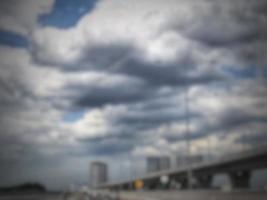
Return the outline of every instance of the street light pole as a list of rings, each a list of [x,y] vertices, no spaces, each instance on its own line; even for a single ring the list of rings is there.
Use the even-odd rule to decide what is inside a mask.
[[[188,164],[187,177],[188,185],[188,189],[192,189],[193,185],[192,184],[192,171],[190,162],[191,150],[190,132],[190,125],[189,108],[189,103],[188,90],[189,90],[188,86],[186,86],[185,97],[185,103],[186,125],[186,142],[187,154],[189,163]]]

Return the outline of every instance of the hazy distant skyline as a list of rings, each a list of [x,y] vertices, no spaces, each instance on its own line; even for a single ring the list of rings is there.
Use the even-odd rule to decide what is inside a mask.
[[[190,137],[192,141],[192,153],[200,153],[207,154],[207,144],[211,144],[212,154],[217,155],[266,143],[267,115],[266,91],[267,59],[267,28],[266,1],[224,0],[82,0],[75,1],[53,0],[2,0],[0,4],[0,168],[0,185],[13,184],[28,181],[39,181],[49,185],[53,188],[63,188],[72,183],[86,183],[88,179],[88,166],[90,160],[103,160],[109,163],[112,180],[118,179],[118,163],[120,162],[125,171],[120,176],[126,176],[129,171],[129,162],[134,159],[139,166],[135,171],[142,171],[142,158],[149,155],[167,155],[185,152],[185,90],[188,89],[190,113]]]

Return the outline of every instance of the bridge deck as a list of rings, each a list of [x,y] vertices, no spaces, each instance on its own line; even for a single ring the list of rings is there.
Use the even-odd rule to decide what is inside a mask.
[[[168,175],[172,176],[174,175],[186,173],[189,168],[194,172],[199,172],[207,170],[217,172],[225,170],[225,168],[229,169],[234,167],[234,165],[237,165],[237,168],[241,168],[248,167],[246,168],[256,169],[263,168],[267,167],[267,146],[264,146],[247,151],[237,153],[230,155],[224,156],[214,160],[181,167],[176,169],[166,170],[149,174],[142,176],[136,177],[133,179],[125,180],[125,181],[109,183],[101,185],[97,188],[103,189],[101,188],[108,188],[112,187],[131,183],[138,179],[147,180],[156,179],[163,175]],[[222,168],[224,165],[224,169]]]

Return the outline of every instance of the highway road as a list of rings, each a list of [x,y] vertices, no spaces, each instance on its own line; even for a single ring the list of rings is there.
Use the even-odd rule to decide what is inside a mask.
[[[59,194],[55,195],[54,193],[53,195],[49,194],[43,195],[45,194],[41,194],[37,195],[0,195],[0,200],[64,200],[63,195]]]
[[[232,192],[210,191],[173,191],[165,192],[159,191],[156,191],[152,192],[124,192],[120,194],[122,200],[266,200],[267,198],[267,192],[256,192],[238,191]]]
[[[266,200],[267,198],[267,192],[259,192],[237,191],[232,192],[210,191],[159,191],[147,192],[143,191],[141,192],[120,192],[120,196],[119,200]],[[61,194],[55,195],[18,195],[0,196],[0,200],[117,200],[119,199],[115,198],[113,193],[113,198],[107,198],[106,193],[103,198],[99,194],[97,198],[91,198],[83,193],[75,193],[65,197]]]

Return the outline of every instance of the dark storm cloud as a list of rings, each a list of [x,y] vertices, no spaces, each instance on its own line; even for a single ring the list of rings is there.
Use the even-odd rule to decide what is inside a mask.
[[[212,125],[204,121],[203,119],[202,124],[197,130],[190,130],[189,136],[186,130],[179,132],[177,132],[177,134],[166,132],[163,136],[169,143],[173,143],[179,141],[183,141],[189,138],[190,140],[195,141],[193,140],[204,138],[205,136],[209,136],[217,132],[217,133],[222,132],[227,135],[228,134],[238,131],[240,132],[240,136],[234,141],[238,142],[245,142],[248,144],[253,145],[259,143],[261,139],[262,141],[260,142],[265,143],[267,139],[267,137],[264,130],[260,132],[256,129],[254,130],[250,130],[251,134],[243,141],[243,137],[242,134],[245,134],[243,129],[238,130],[238,128],[243,127],[250,126],[248,125],[254,123],[265,124],[267,121],[267,117],[263,117],[247,115],[238,115],[234,112],[230,112],[226,114],[228,116],[223,116],[222,118],[218,117],[218,123],[216,124],[212,124]]]
[[[266,60],[262,53],[267,51],[266,47],[267,45],[267,30],[266,26],[267,22],[267,16],[266,12],[267,6],[267,2],[263,0],[255,1],[248,1],[238,0],[236,1],[216,1],[212,2],[210,12],[200,13],[200,18],[192,22],[192,26],[188,27],[184,27],[181,31],[185,36],[197,41],[214,49],[218,48],[227,50],[232,52],[241,63],[241,65],[249,65],[246,63],[264,65],[266,64]]]
[[[86,46],[84,47],[81,55],[79,60],[79,64],[83,69],[84,70],[88,70],[88,64],[90,64],[93,69],[98,70],[107,70],[110,68],[114,67],[116,68],[119,63],[130,55],[135,53],[135,48],[133,44],[125,43],[127,42],[118,41],[117,42],[113,42],[110,44],[96,44],[93,46],[88,47]],[[79,66],[75,65],[76,66],[73,66],[72,70],[79,70]]]
[[[116,134],[111,135],[110,133],[106,136],[98,136],[80,139],[76,140],[79,142],[80,147],[84,147],[82,148],[86,149],[81,152],[78,152],[78,154],[88,155],[92,155],[101,156],[101,155],[110,156],[118,154],[128,153],[132,151],[134,147],[137,143],[141,144],[142,142],[141,138],[145,138],[143,137],[145,136],[141,137],[140,133],[136,132],[133,128],[128,128],[130,129],[124,132],[119,132]]]
[[[123,138],[116,136],[108,136],[104,138],[92,138],[80,140],[81,144],[85,146],[86,150],[85,154],[101,156],[101,155],[110,156],[117,154],[121,154],[126,152],[130,152],[134,147],[134,143],[131,139],[131,137],[123,137]]]
[[[197,65],[191,56],[187,55],[179,61],[170,63],[154,62],[149,62],[144,60],[139,56],[119,58],[118,62],[106,58],[104,52],[99,53],[99,60],[103,63],[95,65],[98,66],[93,70],[109,72],[110,76],[119,75],[129,78],[129,84],[102,87],[86,86],[86,87],[77,85],[75,86],[65,86],[81,92],[73,104],[81,107],[94,106],[101,106],[107,104],[129,103],[145,101],[149,99],[158,98],[157,91],[163,86],[180,87],[201,84],[206,84],[217,81],[221,81],[225,78],[215,71],[207,71],[192,75],[192,72],[197,70]],[[109,49],[105,52],[112,54],[115,52],[125,52],[125,49],[108,51]],[[130,83],[131,79],[137,79],[142,83]],[[78,64],[75,69],[80,70],[86,70],[82,64],[80,69]],[[111,55],[111,57],[113,56],[118,57],[115,55]],[[96,55],[96,61],[98,59]],[[107,64],[110,63],[110,66]]]
[[[220,122],[221,129],[223,129],[227,130],[237,126],[243,126],[249,123],[257,122],[266,123],[267,121],[267,116],[260,116],[254,115],[250,113],[243,112],[239,110],[227,110],[229,111],[225,113],[219,118],[220,120],[219,124]]]
[[[186,56],[177,62],[171,63],[165,63],[157,62],[153,63],[144,61],[145,60],[131,58],[125,61],[120,67],[116,69],[118,73],[125,73],[134,76],[142,78],[152,85],[156,85],[159,86],[163,85],[176,86],[181,86],[197,84],[203,84],[222,79],[219,74],[206,73],[204,74],[199,74],[194,77],[187,74],[197,69],[197,65],[193,59],[190,55],[186,55]]]
[[[149,99],[157,98],[157,91],[162,86],[181,86],[199,84],[207,84],[214,81],[222,80],[224,78],[215,72],[211,71],[194,75],[187,75],[198,69],[196,62],[189,53],[179,60],[172,62],[153,62],[145,61],[137,50],[129,45],[113,44],[114,45],[98,46],[92,47],[88,50],[85,49],[80,60],[75,63],[71,63],[64,65],[59,65],[55,67],[59,67],[68,73],[80,71],[104,72],[108,72],[111,78],[114,75],[119,75],[129,78],[129,84],[125,84],[112,86],[98,87],[97,84],[84,86],[79,84],[73,85],[66,85],[65,89],[76,91],[77,97],[74,98],[74,106],[87,107],[102,106],[106,104],[114,104],[140,102]],[[131,79],[135,79],[140,80],[141,83],[130,83]]]
[[[266,33],[267,29],[265,25],[267,21],[266,16],[266,11],[267,5],[266,1],[262,0],[256,1],[251,1],[247,2],[242,0],[232,1],[215,1],[211,3],[211,7],[210,12],[203,13],[199,20],[194,21],[192,26],[187,29],[183,30],[185,34],[194,39],[198,40],[203,43],[209,46],[218,47],[231,46],[238,45],[244,43],[250,43],[259,40],[266,40]]]
[[[33,58],[34,62],[40,63],[67,71],[71,72],[80,71],[90,71],[94,70],[99,71],[103,71],[107,70],[112,67],[116,67],[116,64],[130,55],[135,53],[135,49],[133,44],[128,43],[121,41],[113,42],[110,44],[103,44],[100,42],[89,46],[89,45],[79,46],[75,47],[78,49],[73,48],[73,52],[79,50],[78,58],[72,61],[62,62],[62,60],[47,59],[47,57],[42,57],[42,53],[46,51],[41,43],[41,45],[35,41],[31,41],[32,43],[32,47],[31,51]]]
[[[117,154],[121,154],[124,152],[129,152],[133,149],[133,145],[132,142],[126,143],[122,143],[116,146],[117,142],[122,142],[120,141],[116,141],[112,142],[108,141],[107,142],[106,144],[99,144],[99,143],[95,146],[90,146],[93,148],[89,148],[87,153],[90,154],[92,154],[98,156],[104,155],[107,156],[107,155],[111,156]]]
[[[142,110],[135,112],[131,112],[129,109],[129,112],[124,115],[123,115],[115,122],[118,124],[123,124],[127,127],[135,127],[137,131],[141,131],[154,129],[163,125],[169,124],[175,122],[182,122],[186,119],[183,112],[182,114],[178,107],[173,107],[170,109],[160,109],[156,108],[153,110]],[[196,113],[192,113],[191,112],[190,117],[196,117],[199,115]]]
[[[267,136],[265,131],[267,127],[265,125],[265,130],[248,130],[248,131],[243,133],[240,137],[235,140],[236,143],[245,144],[246,144],[253,147],[255,146],[264,145],[267,139]]]
[[[0,125],[2,121],[1,119],[5,118],[16,112],[27,108],[27,101],[28,101],[34,97],[31,93],[29,88],[23,79],[23,77],[19,78],[16,77],[17,75],[14,77],[10,77],[9,79],[5,77],[0,77]],[[11,124],[4,124],[3,128],[10,125]],[[1,74],[1,70],[0,68],[0,72]]]
[[[153,88],[146,90],[147,86],[144,85],[143,88],[141,85],[136,87],[135,85],[130,85],[126,86],[124,85],[120,85],[118,86],[103,88],[91,88],[81,90],[84,94],[80,94],[74,102],[74,105],[80,107],[100,107],[107,104],[114,104],[129,103],[138,101],[142,101],[148,98],[152,98],[154,96],[153,91],[154,93],[154,88]]]
[[[11,87],[9,83],[8,83],[4,80],[0,78],[0,114],[2,114],[5,108],[5,111],[7,107],[11,108],[10,107],[9,105],[13,106],[15,105],[14,102],[20,103],[16,97],[15,96],[15,91],[13,87]]]
[[[207,134],[206,130],[205,132],[195,131],[191,131],[189,134],[185,131],[181,132],[180,132],[176,134],[169,134],[168,132],[162,137],[165,139],[171,144],[171,143],[175,143],[180,141],[184,141],[188,139],[192,141],[194,141],[194,140],[202,138],[207,135]]]
[[[186,119],[180,108],[173,105],[168,109],[150,106],[146,106],[149,104],[154,104],[154,101],[149,100],[148,102],[144,103],[144,102],[136,104],[126,105],[127,110],[121,114],[117,116],[115,115],[107,116],[111,127],[115,128],[107,129],[104,135],[97,135],[79,138],[77,141],[89,149],[87,153],[94,154],[94,153],[101,154],[104,152],[108,155],[120,154],[121,153],[133,150],[133,148],[137,143],[138,145],[151,143],[151,140],[156,140],[160,139],[155,130],[166,124],[183,122]],[[170,105],[170,98],[163,98],[161,102],[166,104],[168,102]],[[200,116],[196,113],[192,113],[189,117],[196,118]],[[199,137],[197,132],[196,135],[191,135],[195,138]],[[163,138],[169,133],[165,132]],[[178,141],[176,140],[171,142]],[[159,101],[158,99],[155,101]]]
[[[120,74],[141,79],[145,82],[152,86],[163,86],[161,85],[179,86],[199,84],[206,84],[215,81],[221,80],[224,78],[220,74],[215,71],[208,71],[193,75],[187,75],[197,70],[198,64],[193,55],[189,52],[180,58],[171,62],[161,61],[148,61],[142,58],[142,53],[131,44],[124,45],[121,43],[115,44],[102,45],[91,47],[87,50],[85,48],[80,58],[73,63],[56,65],[55,67],[59,67],[63,70],[70,71],[107,71],[113,74]],[[51,64],[48,60],[46,63]]]
[[[157,141],[162,138],[166,139],[168,142],[173,143],[182,140],[186,139],[186,133],[178,132],[175,134],[170,135],[167,131],[159,135],[157,132],[158,128],[168,125],[172,123],[184,123],[186,117],[185,117],[183,109],[179,108],[179,106],[171,105],[169,109],[150,106],[147,104],[154,104],[153,100],[148,102],[137,104],[127,105],[127,111],[115,117],[111,115],[108,119],[109,123],[113,123],[109,126],[117,128],[107,129],[106,135],[100,136],[96,135],[87,137],[83,137],[77,140],[80,143],[84,146],[88,148],[88,153],[86,150],[86,153],[92,154],[96,153],[101,155],[104,151],[106,155],[112,155],[124,153],[128,151],[132,151],[136,145],[140,146],[144,145],[151,144],[151,141]],[[192,140],[200,138],[205,136],[206,132],[200,133],[197,131],[191,133],[190,137]],[[194,112],[190,113],[190,119],[196,119],[201,116],[197,113],[193,113]],[[162,104],[169,102],[170,104],[170,98],[166,98],[161,101]]]
[[[225,131],[230,132],[236,128],[239,127],[244,127],[249,126],[249,124],[257,123],[261,124],[265,124],[267,122],[267,118],[266,114],[258,114],[246,112],[244,108],[243,110],[237,109],[230,109],[226,108],[224,112],[219,116],[218,117],[218,122],[211,125],[206,126],[208,127],[203,126],[202,130],[204,130],[209,134],[210,134],[215,131]],[[263,109],[262,113],[266,109],[266,105],[263,105],[262,109]],[[260,103],[263,104],[264,99],[262,99],[258,102],[262,102]],[[254,112],[256,111],[255,110],[260,108],[254,108]]]
[[[134,46],[108,45],[110,46],[91,48],[90,51],[83,56],[87,59],[87,62],[91,62],[94,69],[97,70],[106,70],[116,74],[116,73],[120,73],[141,78],[151,84],[155,84],[159,85],[164,84],[169,84],[173,85],[178,84],[182,84],[187,81],[185,76],[184,78],[184,72],[194,69],[195,65],[193,58],[189,55],[187,55],[179,61],[179,63],[153,62],[149,62],[144,60],[141,55],[137,55],[139,50],[135,50]]]

